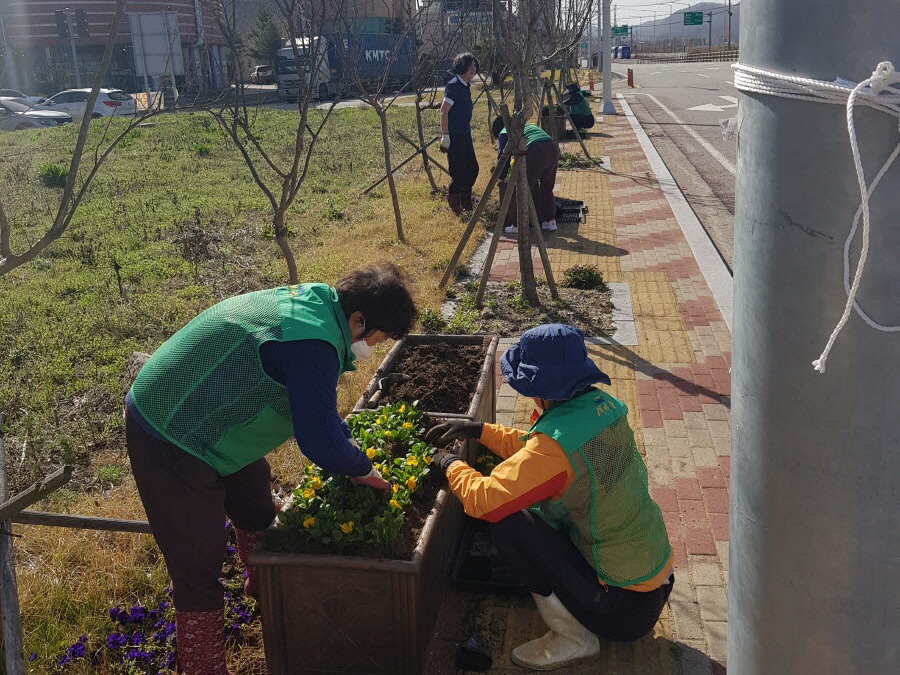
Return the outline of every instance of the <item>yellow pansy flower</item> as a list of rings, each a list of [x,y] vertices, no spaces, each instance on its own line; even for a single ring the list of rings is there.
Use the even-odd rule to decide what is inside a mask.
[[[405,404],[402,404],[399,410],[399,411],[401,414],[406,412],[406,408]]]
[[[317,476],[310,481],[310,486],[315,490],[321,489],[323,487],[323,483],[321,479]]]
[[[417,483],[415,477],[411,477],[406,481],[406,485],[408,489],[412,491],[416,489]]]
[[[401,507],[400,503],[393,499],[389,500],[389,505],[393,508],[398,509],[402,508]]]
[[[386,430],[385,432],[384,430],[384,437],[386,438],[390,438],[392,437],[392,433],[390,430]]]
[[[301,496],[305,499],[310,499],[314,497],[316,493],[315,489],[310,488],[304,489],[301,494]]]
[[[308,529],[314,525],[316,520],[314,516],[310,516],[303,520],[303,527]]]
[[[387,421],[387,417],[384,415],[381,416],[376,419],[376,423],[378,425],[382,425]]]
[[[406,460],[406,464],[409,466],[418,466],[418,459],[414,456],[409,456]]]
[[[433,459],[432,455],[425,455],[423,459],[424,459],[425,464],[427,465],[431,463]]]
[[[375,457],[376,451],[374,448],[367,448],[365,451],[366,456],[371,460]]]
[[[348,521],[348,522],[341,524],[340,528],[343,533],[348,534],[352,532],[354,528],[354,521]]]
[[[396,494],[399,490],[399,485],[394,484],[392,487],[392,492]]]
[[[402,428],[405,429],[412,429],[414,425],[410,422],[405,422],[402,424]]]

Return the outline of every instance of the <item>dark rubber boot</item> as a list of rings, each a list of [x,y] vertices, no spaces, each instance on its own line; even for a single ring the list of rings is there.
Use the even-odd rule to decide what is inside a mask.
[[[239,558],[244,568],[244,593],[258,599],[258,590],[256,582],[255,567],[249,564],[249,557],[259,540],[264,536],[265,532],[254,532],[235,528],[236,548]]]
[[[461,203],[461,193],[448,193],[447,196],[448,205],[453,213],[458,216],[462,213]]]
[[[472,188],[464,188],[460,194],[461,198],[461,209],[464,211],[473,211],[475,207],[473,203],[473,199]]]

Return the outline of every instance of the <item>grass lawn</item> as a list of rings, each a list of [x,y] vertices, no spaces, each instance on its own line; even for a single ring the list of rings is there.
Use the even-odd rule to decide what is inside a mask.
[[[104,166],[66,234],[35,260],[0,278],[0,408],[6,415],[6,452],[13,494],[65,461],[76,464],[76,479],[37,509],[144,520],[144,515],[129,474],[121,418],[122,399],[128,384],[123,368],[132,351],[151,351],[201,310],[230,295],[286,283],[287,271],[272,237],[268,204],[235,148],[205,113],[185,113],[156,117],[153,125],[135,130]],[[288,222],[301,281],[332,282],[353,267],[380,260],[393,260],[413,276],[419,308],[436,308],[444,294],[435,287],[465,226],[432,196],[420,162],[412,161],[400,172],[398,185],[408,245],[398,244],[386,183],[364,198],[359,193],[382,174],[379,122],[371,110],[341,109],[330,119]],[[153,602],[168,579],[154,543],[149,536],[17,526],[15,541],[26,654],[37,653],[28,673],[55,673],[54,660],[83,633],[95,638],[109,632],[108,607]],[[16,253],[45,233],[62,190],[43,186],[37,175],[42,164],[67,164],[77,131],[71,127],[0,135],[0,153],[4,157],[1,195],[13,229],[12,248]],[[284,159],[291,148],[296,112],[260,110],[257,135],[274,156]],[[263,672],[257,621],[242,648],[232,647],[232,668],[241,673]],[[357,372],[343,376],[339,389],[341,413],[348,412],[381,359],[377,356]],[[474,114],[481,173],[475,193],[487,182],[494,158],[486,128],[487,117],[483,99]],[[290,442],[270,456],[277,481],[293,482],[302,461],[295,445]],[[414,110],[394,107],[390,113],[393,130],[415,137]],[[119,673],[126,670],[84,663],[66,666],[63,672]],[[394,136],[394,163],[408,156],[407,146]],[[437,111],[428,110],[430,132],[437,132]],[[103,124],[94,125],[93,140],[103,133]],[[437,173],[438,182],[447,185],[447,176]]]

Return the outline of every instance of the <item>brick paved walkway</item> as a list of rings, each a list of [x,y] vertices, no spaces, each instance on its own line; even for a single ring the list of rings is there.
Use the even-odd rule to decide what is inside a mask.
[[[561,224],[559,230],[545,235],[554,274],[560,279],[564,270],[576,264],[595,264],[608,282],[627,282],[631,293],[638,345],[589,345],[589,353],[612,379],[611,392],[629,405],[629,417],[648,467],[651,493],[662,509],[674,549],[677,581],[669,605],[652,636],[631,645],[607,644],[599,661],[569,670],[573,673],[626,673],[699,675],[724,672],[728,554],[728,508],[731,334],[665,197],[655,183],[648,160],[626,118],[617,115],[594,127],[588,146],[592,154],[610,156],[612,173],[594,170],[560,172],[556,196],[584,200],[590,209],[585,224]],[[453,595],[446,600],[441,614],[449,619],[454,603],[464,603],[464,620],[455,639],[479,627],[492,637],[494,673],[521,673],[507,658],[510,647],[546,632],[530,601],[484,596],[464,600]],[[498,422],[527,428],[532,405],[504,384],[498,394]],[[519,279],[515,239],[502,238],[490,278],[501,281]],[[431,673],[456,672],[445,668],[454,635],[432,645]],[[580,153],[576,143],[567,143],[564,152]]]

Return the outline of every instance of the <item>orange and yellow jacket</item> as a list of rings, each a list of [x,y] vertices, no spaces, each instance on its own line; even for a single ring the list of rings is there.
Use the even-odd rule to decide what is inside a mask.
[[[450,489],[461,502],[467,515],[491,522],[495,522],[546,499],[560,499],[575,479],[575,472],[561,445],[543,433],[533,433],[525,443],[521,440],[525,432],[498,424],[484,423],[479,441],[504,461],[496,465],[489,476],[485,476],[464,462],[455,462],[448,467],[447,478]],[[626,588],[630,590],[649,592],[661,586],[672,572],[671,559],[655,577]]]

